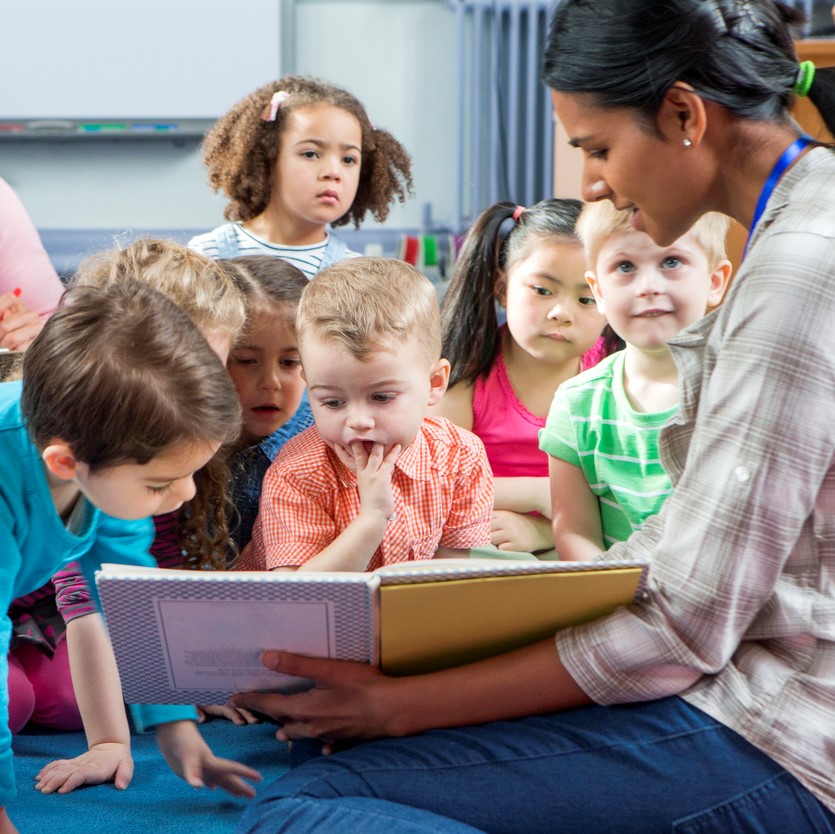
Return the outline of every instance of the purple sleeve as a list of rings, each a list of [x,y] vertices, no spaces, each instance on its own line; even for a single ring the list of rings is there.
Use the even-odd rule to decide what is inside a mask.
[[[183,551],[179,541],[179,509],[170,513],[153,517],[154,529],[154,539],[150,551],[158,566],[162,568],[181,568],[183,563]]]
[[[76,562],[71,562],[53,576],[52,581],[55,587],[57,609],[67,623],[78,617],[94,613],[97,609],[80,565]]]

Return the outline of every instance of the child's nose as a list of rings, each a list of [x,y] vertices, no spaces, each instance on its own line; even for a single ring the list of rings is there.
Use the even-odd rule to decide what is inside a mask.
[[[176,506],[171,508],[169,511],[176,509],[184,503],[191,500],[196,495],[196,487],[193,475],[180,479],[172,483],[171,489],[172,503],[176,500]]]
[[[373,417],[365,408],[355,407],[350,409],[347,420],[347,426],[353,430],[367,430],[373,428],[374,424]]]
[[[341,157],[335,156],[327,155],[323,157],[322,177],[329,179],[337,179],[341,178],[341,170],[340,165]]]
[[[270,391],[280,389],[280,384],[278,372],[274,369],[267,369],[259,376],[258,385],[261,390],[266,390]]]
[[[548,316],[549,319],[558,322],[567,323],[571,321],[571,314],[569,306],[566,301],[566,299],[557,299],[549,311]]]
[[[640,296],[652,296],[661,294],[663,290],[664,279],[657,269],[646,269],[641,271],[637,284]]]

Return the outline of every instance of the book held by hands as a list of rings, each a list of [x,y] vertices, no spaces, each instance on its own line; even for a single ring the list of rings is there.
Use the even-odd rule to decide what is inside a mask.
[[[276,674],[260,665],[261,652],[269,649],[376,664],[389,674],[415,674],[470,662],[536,642],[563,627],[592,620],[632,601],[642,590],[646,566],[640,563],[503,561],[498,559],[440,559],[389,566],[370,573],[230,572],[176,570],[105,564],[97,574],[97,583],[126,699],[134,703],[220,703],[239,690],[288,691],[307,687],[308,681]]]

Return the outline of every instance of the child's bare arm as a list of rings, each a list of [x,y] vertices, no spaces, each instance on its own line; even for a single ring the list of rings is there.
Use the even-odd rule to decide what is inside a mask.
[[[433,417],[445,417],[462,428],[472,431],[473,421],[473,387],[470,383],[461,382],[446,391],[438,403],[430,407],[429,412]]]
[[[550,479],[546,477],[501,477],[494,479],[494,506],[496,510],[508,510],[517,513],[537,512],[549,519],[551,515]]]
[[[351,449],[335,448],[336,453],[344,464],[356,472],[360,496],[360,512],[331,543],[317,554],[299,566],[298,570],[331,571],[364,571],[384,537],[388,523],[394,512],[394,502],[391,481],[395,461],[400,452],[400,446],[396,445],[386,452],[381,444],[375,443],[368,454],[361,444],[353,444]]]
[[[469,558],[470,554],[470,549],[468,548],[464,549],[441,546],[436,551],[433,558],[436,559],[461,558]]]
[[[114,656],[101,614],[94,613],[72,619],[67,625],[67,638],[73,684],[88,743],[88,751],[73,759],[52,761],[37,774],[35,787],[45,793],[67,793],[85,784],[97,784],[113,780],[118,789],[125,789],[133,777],[133,763],[130,750],[130,733],[122,697],[122,691]]]
[[[5,808],[0,807],[0,834],[19,834],[18,830],[12,822],[7,813]]]
[[[561,459],[549,457],[552,509],[552,522],[555,546],[560,560],[587,561],[593,559],[604,550],[602,530],[598,500],[590,488],[580,468]]]

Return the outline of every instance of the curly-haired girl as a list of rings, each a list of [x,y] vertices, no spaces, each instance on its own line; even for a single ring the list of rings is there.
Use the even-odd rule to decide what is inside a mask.
[[[266,254],[286,259],[311,279],[320,269],[354,254],[327,226],[358,225],[369,211],[377,221],[384,221],[395,198],[402,203],[412,187],[410,155],[390,133],[372,125],[362,104],[351,93],[317,79],[300,76],[287,76],[251,92],[219,120],[204,140],[203,152],[212,188],[223,191],[230,199],[224,215],[230,222],[191,240],[188,245],[211,258],[231,258],[241,255]]]

